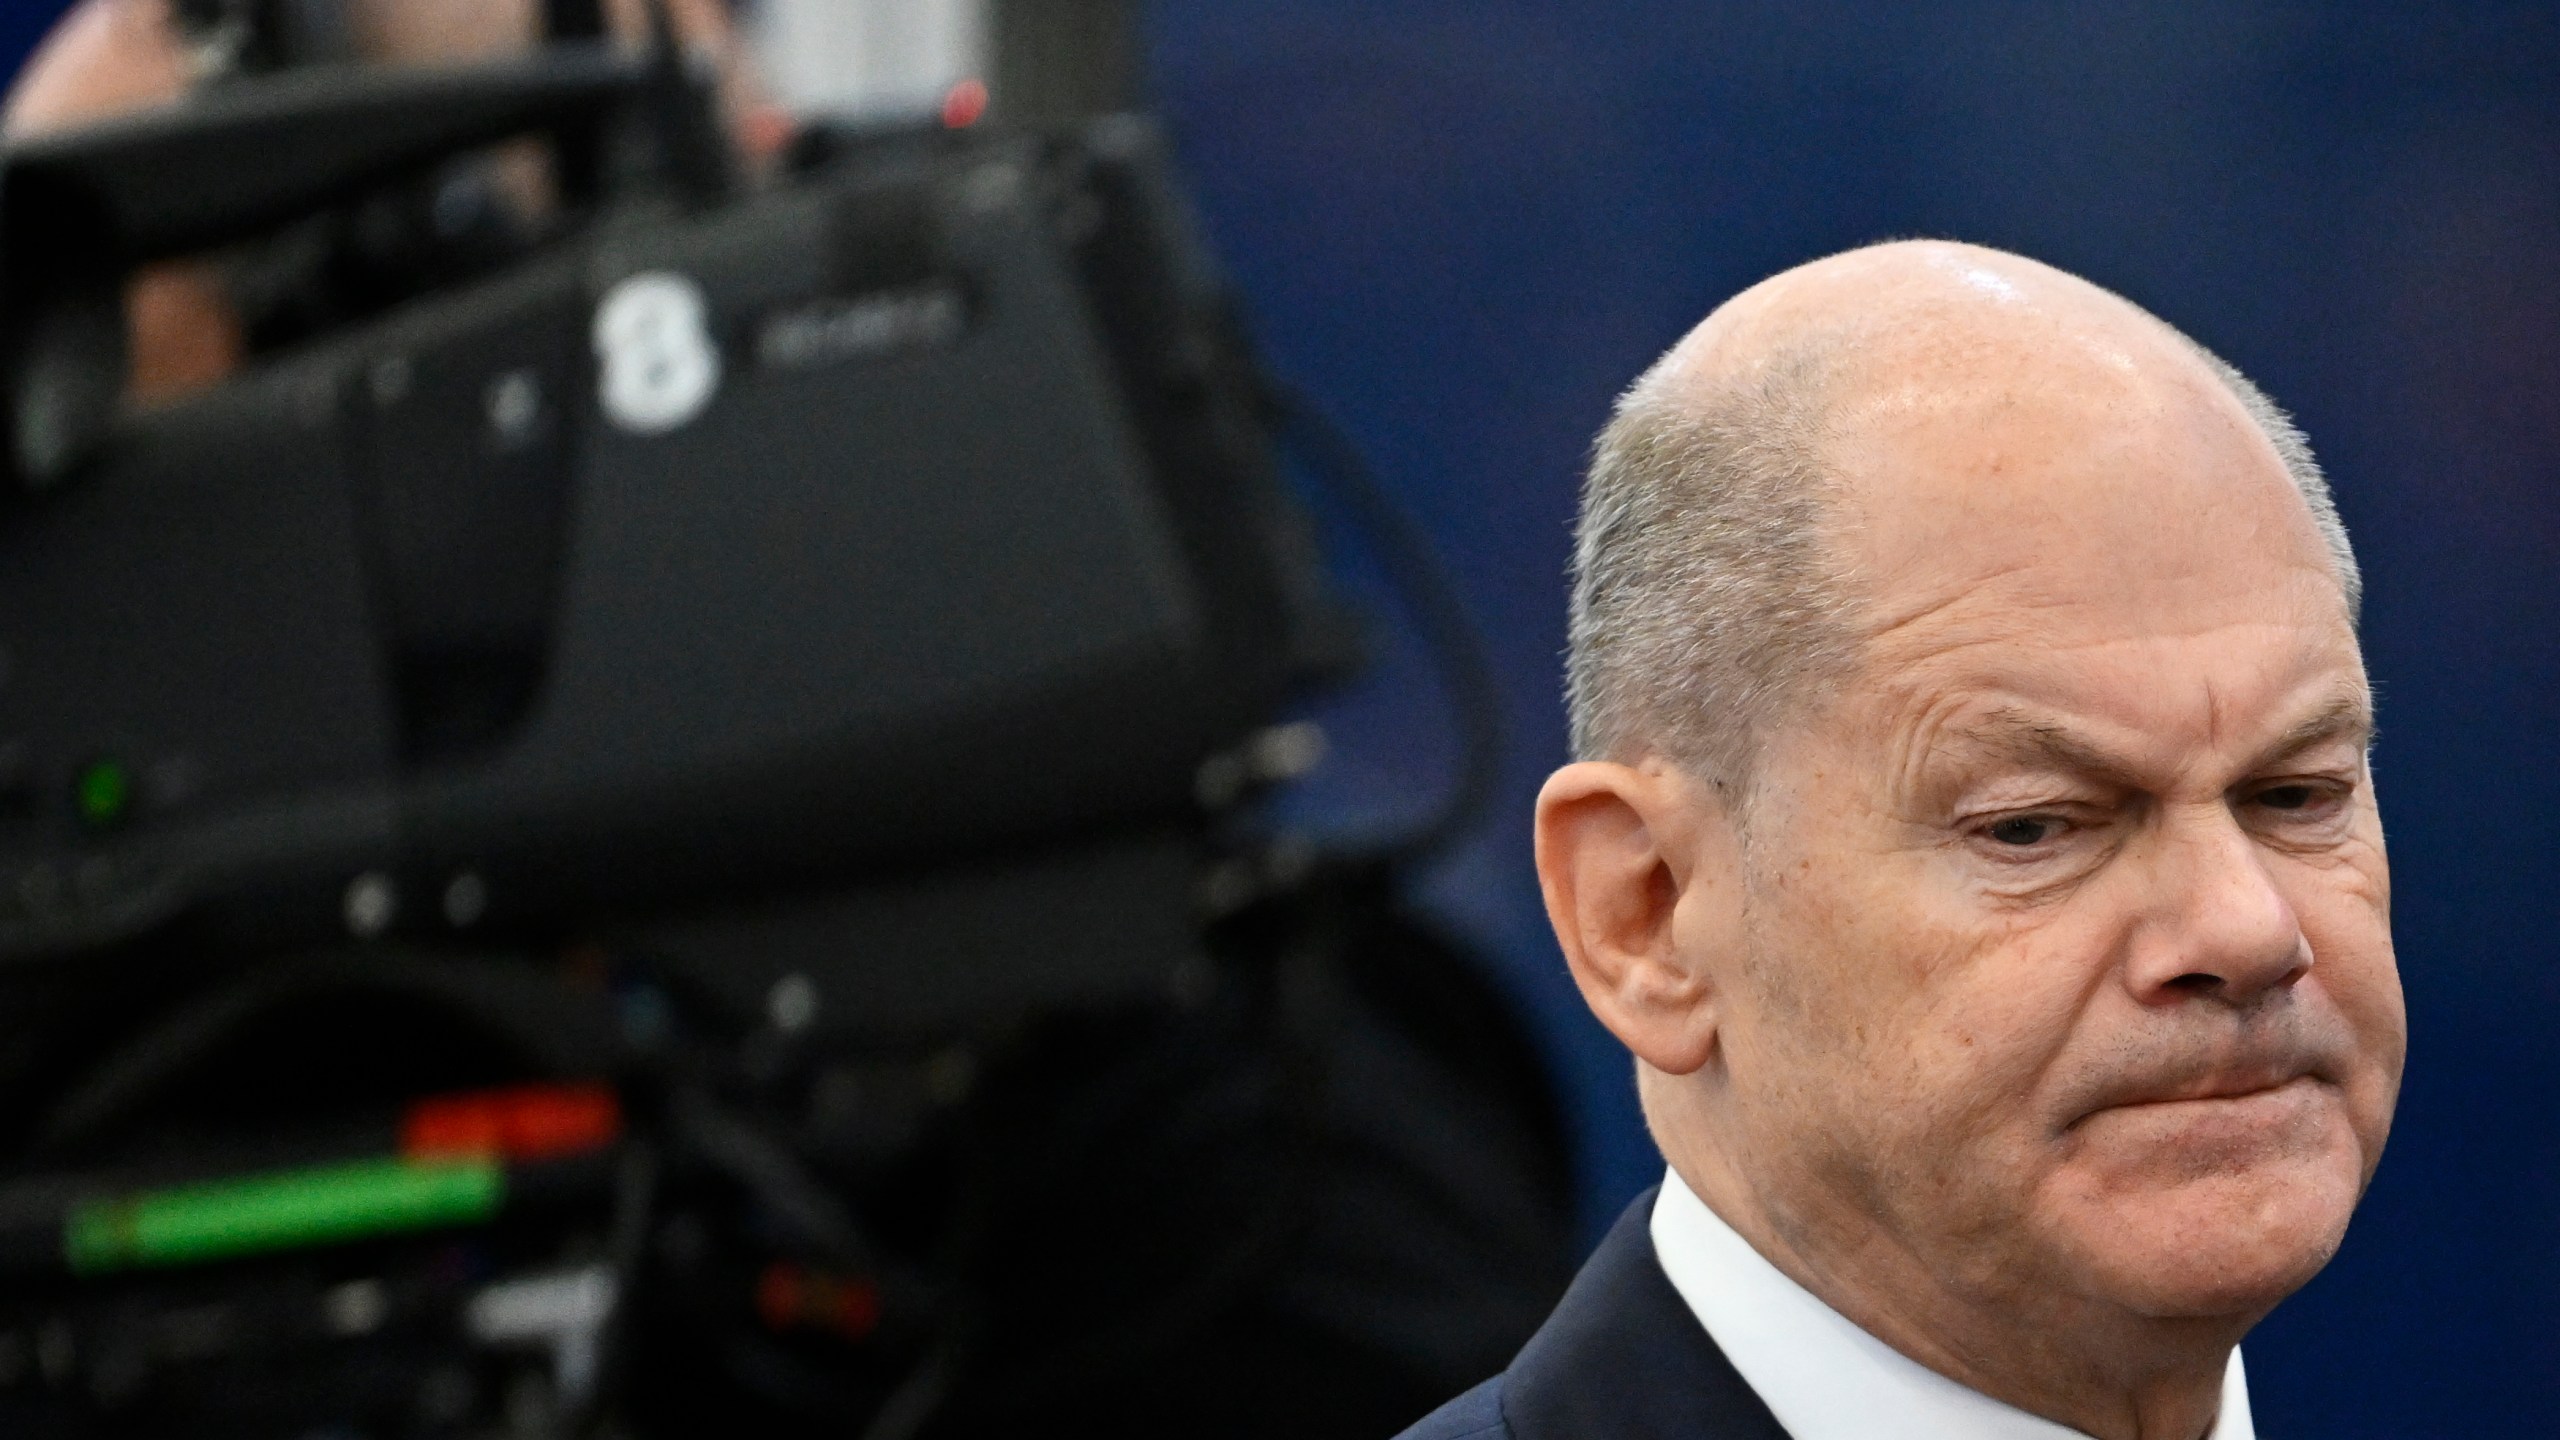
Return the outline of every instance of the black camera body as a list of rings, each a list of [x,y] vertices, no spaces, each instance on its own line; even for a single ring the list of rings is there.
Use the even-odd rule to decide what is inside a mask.
[[[855,137],[769,188],[736,187],[663,27],[650,58],[560,45],[528,61],[449,72],[293,71],[205,89],[183,106],[0,153],[0,1013],[0,1430],[63,1436],[922,1434],[1382,1434],[1512,1354],[1562,1284],[1570,1168],[1539,1055],[1474,962],[1403,911],[1400,868],[1429,850],[1319,854],[1265,836],[1242,800],[1307,760],[1306,728],[1269,728],[1291,691],[1347,669],[1346,618],[1274,453],[1281,430],[1385,550],[1405,531],[1259,376],[1144,121],[1112,118],[1062,135],[930,129]],[[125,282],[156,259],[227,254],[396,195],[432,215],[455,156],[545,134],[567,206],[537,243],[315,326],[184,399],[136,407],[123,398]]]
[[[1201,762],[1241,741],[1318,662],[1328,601],[1305,527],[1275,475],[1246,363],[1142,121],[1116,120],[1072,140],[948,133],[869,147],[800,182],[708,206],[667,187],[637,186],[511,268],[273,357],[201,395],[89,426],[46,377],[79,372],[67,306],[117,291],[94,280],[220,230],[211,217],[160,235],[116,178],[172,165],[171,143],[224,120],[180,112],[13,153],[0,193],[12,234],[87,221],[97,245],[16,246],[3,258],[22,494],[0,511],[0,957],[92,947],[190,915],[234,918],[264,944],[338,929],[448,931],[750,893],[1189,814]],[[486,98],[444,137],[479,140],[501,128]],[[340,189],[386,162],[339,159]],[[483,90],[545,72],[489,70]],[[285,197],[237,213],[271,220]]]

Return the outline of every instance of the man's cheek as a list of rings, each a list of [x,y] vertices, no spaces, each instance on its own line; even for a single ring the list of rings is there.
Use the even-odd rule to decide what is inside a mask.
[[[2405,1060],[2407,1038],[2405,1010],[2395,968],[2387,949],[2378,957],[2371,958],[2342,984],[2333,973],[2325,992],[2344,1014],[2355,1042],[2353,1069],[2345,1085],[2352,1120],[2363,1148],[2367,1178],[2383,1149],[2393,1118]]]
[[[2305,1000],[2333,1006],[2354,1039],[2356,1075],[2348,1077],[2363,1108],[2380,1107],[2379,1122],[2386,1125],[2404,1061],[2407,1035],[2405,1002],[2387,922],[2374,895],[2361,889],[2355,893],[2318,895],[2299,908],[2315,962],[2305,980]]]
[[[1915,1038],[1912,1097],[1916,1138],[1929,1149],[1944,1194],[1969,1197],[1961,1207],[1970,1219],[1995,1225],[2027,1203],[2027,1193],[2062,1163],[2068,1114],[2062,1095],[2075,1072],[2073,1044],[2090,997],[2086,937],[2004,930],[1947,958],[1946,983],[1928,992],[1929,1007],[1903,1032]]]
[[[2045,916],[1985,911],[1962,898],[1939,897],[1933,905],[1905,905],[1871,930],[1870,952],[1892,970],[1875,986],[1890,1000],[1889,1026],[1945,1077],[1964,1075],[2012,1087],[2024,1086],[2043,1070],[2087,999],[2090,952],[2104,947],[2081,926]],[[2005,1098],[2013,1105],[2020,1097],[2014,1088]]]

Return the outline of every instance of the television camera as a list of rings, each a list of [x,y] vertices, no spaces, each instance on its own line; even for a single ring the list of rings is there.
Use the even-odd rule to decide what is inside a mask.
[[[180,106],[9,149],[0,162],[0,1347],[0,1428],[13,1435],[376,1436],[1012,1433],[1024,1424],[1183,1434],[1250,1395],[1275,1433],[1383,1433],[1506,1357],[1561,1278],[1562,1146],[1535,1057],[1473,966],[1397,905],[1393,857],[1308,854],[1265,833],[1251,803],[1313,753],[1286,700],[1351,663],[1350,626],[1276,456],[1307,416],[1275,405],[1183,212],[1158,133],[1127,116],[1056,134],[930,129],[842,137],[777,185],[742,187],[664,28],[649,55],[566,44],[505,64],[417,71],[295,70],[206,90]],[[484,148],[531,135],[547,144],[561,205],[502,253],[318,315],[213,388],[148,407],[124,399],[123,286],[144,265],[292,242],[322,286],[386,195],[430,215]]]

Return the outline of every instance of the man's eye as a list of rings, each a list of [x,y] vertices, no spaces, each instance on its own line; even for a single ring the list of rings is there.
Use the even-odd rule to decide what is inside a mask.
[[[2061,827],[2062,822],[2054,816],[2018,816],[2000,820],[1986,827],[1985,833],[1996,842],[2005,846],[2030,847],[2051,838]]]
[[[2275,787],[2259,792],[2255,798],[2261,805],[2280,810],[2299,810],[2309,807],[2319,798],[2314,788],[2306,784],[2294,784]]]

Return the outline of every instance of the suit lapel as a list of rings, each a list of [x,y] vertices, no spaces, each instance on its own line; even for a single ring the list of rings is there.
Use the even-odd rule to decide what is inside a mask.
[[[1649,1189],[1626,1211],[1589,1259],[1552,1315],[1516,1357],[1505,1376],[1503,1412],[1517,1440],[1787,1440],[1785,1433],[1713,1342],[1664,1274],[1654,1252],[1648,1223],[1656,1192]]]

